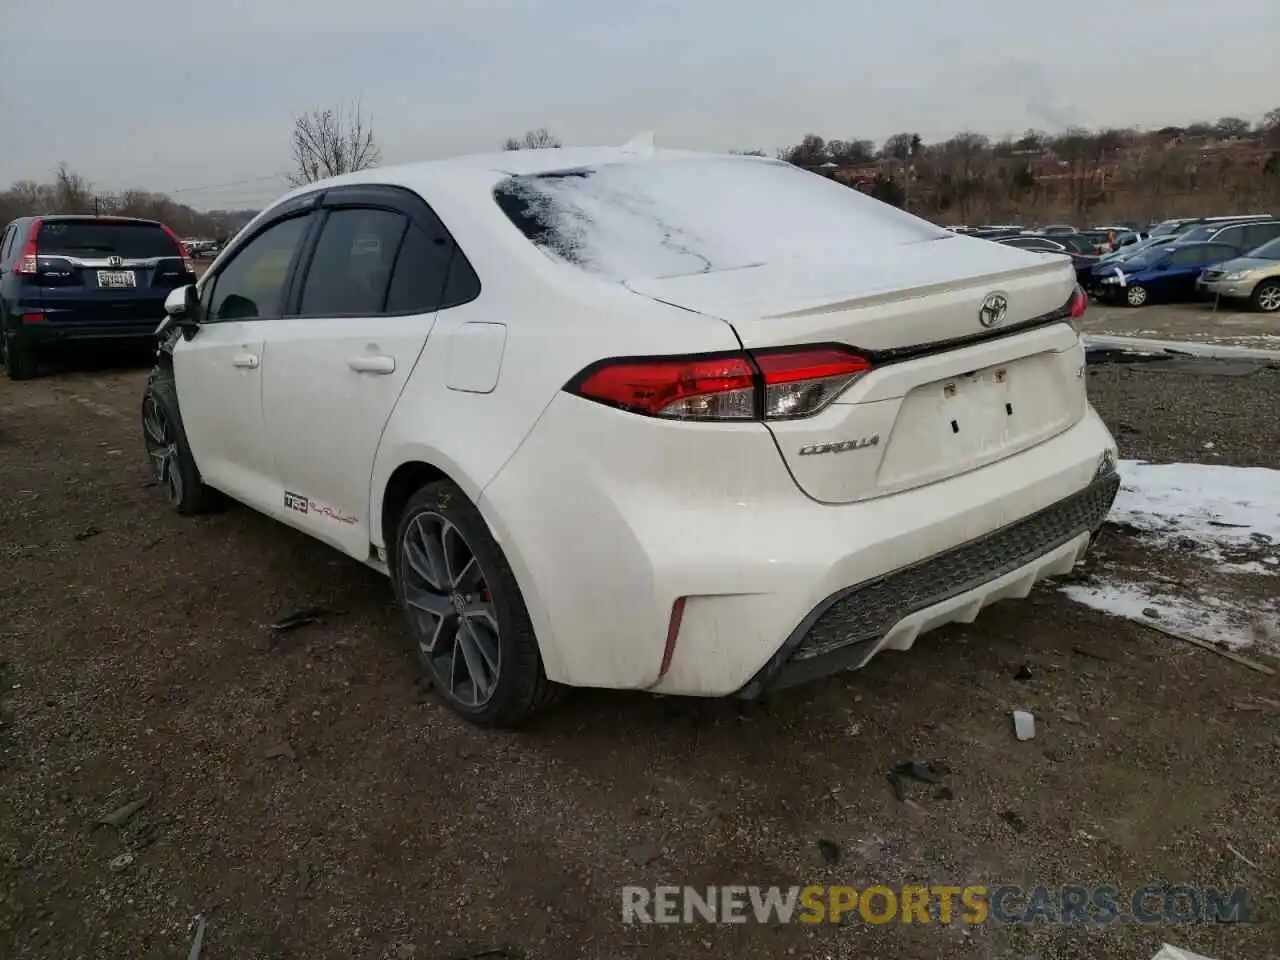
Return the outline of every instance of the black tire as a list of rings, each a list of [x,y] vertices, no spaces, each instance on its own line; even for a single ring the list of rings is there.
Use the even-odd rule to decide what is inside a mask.
[[[389,546],[389,565],[398,602],[408,621],[420,667],[447,706],[472,724],[485,727],[512,727],[526,722],[558,700],[564,690],[546,677],[537,641],[523,597],[509,565],[478,510],[454,483],[440,480],[422,487],[409,499],[401,513],[393,541]],[[479,568],[480,586],[496,622],[497,673],[486,701],[477,705],[456,694],[438,658],[425,652],[426,634],[421,612],[406,600],[406,539],[426,521],[445,521],[454,528]],[[447,631],[439,630],[440,639],[444,641]],[[459,620],[456,630],[465,629]],[[455,651],[460,642],[453,639]]]
[[[6,376],[12,381],[23,381],[35,378],[38,373],[38,360],[33,343],[10,339],[0,321],[0,350],[3,354],[3,363]]]
[[[1274,313],[1280,310],[1280,280],[1273,280],[1269,279],[1259,283],[1253,292],[1250,299],[1252,308],[1256,311],[1266,313]]]
[[[204,484],[191,452],[182,423],[172,371],[158,366],[150,375],[142,403],[142,422],[144,443],[154,474],[166,492],[167,499],[180,515],[195,515],[211,509],[216,503],[216,493]]]

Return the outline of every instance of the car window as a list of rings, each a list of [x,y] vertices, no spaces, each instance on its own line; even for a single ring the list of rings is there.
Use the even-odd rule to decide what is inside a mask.
[[[1246,249],[1252,249],[1280,237],[1280,222],[1269,222],[1253,225],[1243,228],[1243,239],[1240,244]]]
[[[840,183],[780,161],[707,156],[663,158],[643,163],[614,163],[507,177],[494,190],[495,201],[518,231],[550,257],[603,277],[621,281],[718,272],[808,257],[828,262],[851,255],[856,261],[867,246],[892,247],[933,240],[957,242],[958,236]]]
[[[272,225],[241,249],[214,280],[209,307],[209,320],[246,319],[279,316],[282,295],[288,276],[290,263],[305,233],[310,218],[304,214]]]
[[[1206,263],[1214,263],[1233,258],[1239,255],[1239,249],[1236,245],[1222,244],[1215,244],[1203,247],[1201,262]]]
[[[8,262],[10,251],[12,244],[12,239],[16,232],[16,228],[12,224],[4,231],[2,239],[0,237],[0,266]]]
[[[174,258],[182,255],[177,242],[159,223],[85,219],[81,220],[47,220],[42,222],[36,240],[40,254],[67,255],[75,257],[102,257],[114,255],[129,259]]]
[[[304,316],[377,315],[384,312],[392,270],[408,221],[404,215],[390,211],[374,209],[340,209],[330,213],[326,219],[306,276],[299,312]]]
[[[1249,256],[1261,259],[1280,260],[1280,238],[1277,238],[1249,252]]]
[[[1185,248],[1175,249],[1170,256],[1168,261],[1171,266],[1181,266],[1192,265],[1204,262],[1204,257],[1203,248],[1197,247]]]
[[[1245,226],[1235,226],[1222,229],[1215,234],[1212,239],[1228,244],[1237,245],[1243,243]]]

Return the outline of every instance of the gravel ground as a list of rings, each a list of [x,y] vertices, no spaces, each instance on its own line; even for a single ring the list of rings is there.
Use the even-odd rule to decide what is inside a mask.
[[[1113,430],[1123,457],[1161,462],[1199,462],[1280,468],[1280,366],[1238,362],[1176,359],[1134,363],[1109,363],[1090,366],[1088,385],[1091,401]]]
[[[1165,940],[1223,960],[1280,957],[1276,887],[1279,852],[1280,713],[1256,705],[1279,694],[1273,681],[1228,660],[1082,608],[1047,590],[924,638],[908,655],[884,654],[863,671],[784,693],[758,706],[583,691],[530,731],[486,734],[465,726],[418,689],[387,585],[378,575],[244,508],[186,521],[167,512],[142,463],[137,411],[146,371],[77,369],[27,384],[0,384],[0,822],[0,957],[185,957],[193,915],[209,918],[202,958],[611,958],[761,957],[1149,958]],[[621,884],[919,884],[1189,883],[1250,888],[1253,924],[1094,928],[902,925],[625,927],[619,920]],[[1275,466],[1280,437],[1280,370],[1228,377],[1112,366],[1090,374],[1094,403],[1117,428],[1125,455]],[[885,779],[890,765],[909,759],[947,763],[946,789],[914,784],[899,802]],[[332,611],[323,621],[283,635],[265,628],[284,615],[319,603]],[[1016,707],[1039,717],[1036,740],[1016,743],[1008,719]],[[120,827],[94,821],[132,801],[145,801]]]

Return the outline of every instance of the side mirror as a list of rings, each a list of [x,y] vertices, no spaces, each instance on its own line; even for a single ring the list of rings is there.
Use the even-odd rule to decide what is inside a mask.
[[[184,338],[190,340],[198,329],[201,319],[201,306],[196,285],[190,284],[173,289],[166,298],[164,307],[167,318],[163,327],[180,329]]]

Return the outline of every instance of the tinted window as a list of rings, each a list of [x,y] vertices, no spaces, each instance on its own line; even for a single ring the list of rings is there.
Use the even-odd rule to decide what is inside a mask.
[[[1221,244],[1215,244],[1203,248],[1202,254],[1200,262],[1205,263],[1214,263],[1233,258],[1239,255],[1239,248],[1233,245]]]
[[[1095,247],[1094,242],[1087,237],[1071,236],[1073,237],[1060,237],[1056,240],[1069,250],[1073,250],[1080,253],[1091,254],[1095,252]]]
[[[454,245],[443,237],[433,240],[415,224],[410,224],[396,261],[385,307],[388,313],[434,311],[440,303],[443,295]]]
[[[1251,256],[1263,259],[1280,260],[1280,237],[1250,252]]]
[[[81,257],[117,256],[139,259],[181,256],[176,242],[157,224],[86,220],[76,221],[45,220],[41,225],[36,240],[39,253],[43,255],[64,254]]]
[[[10,248],[13,244],[12,243],[13,238],[16,233],[16,226],[9,226],[4,232],[2,238],[0,238],[0,265],[7,263],[11,252]]]
[[[374,315],[384,312],[391,274],[407,223],[403,215],[389,211],[369,209],[345,209],[331,212],[326,220],[309,269],[303,290],[300,313],[307,316]]]
[[[1204,262],[1204,255],[1203,248],[1195,248],[1177,249],[1173,251],[1169,259],[1169,263],[1174,266],[1183,266],[1192,265]]]
[[[1280,222],[1253,225],[1243,229],[1243,239],[1240,245],[1247,250],[1264,244],[1280,236]]]
[[[279,316],[282,294],[288,275],[290,263],[309,222],[308,216],[303,215],[272,225],[241,249],[215,280],[210,305],[210,319],[244,319]]]
[[[1217,231],[1212,239],[1219,242],[1234,245],[1239,245],[1243,243],[1244,231],[1244,226],[1234,226]]]

